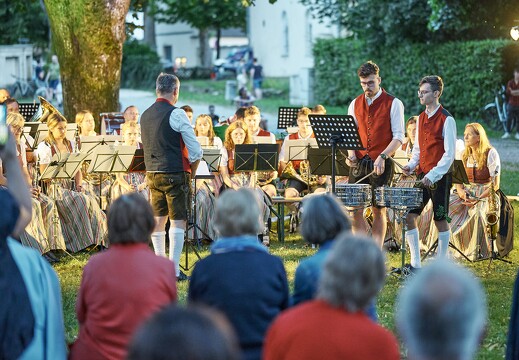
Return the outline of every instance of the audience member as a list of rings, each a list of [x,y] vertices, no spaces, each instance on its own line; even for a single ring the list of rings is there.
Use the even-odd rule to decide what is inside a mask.
[[[507,117],[505,134],[501,138],[505,139],[509,138],[515,127],[516,130],[515,139],[519,139],[519,65],[514,70],[514,78],[508,81],[506,88],[506,95],[508,96],[507,111]]]
[[[234,327],[245,359],[260,359],[265,332],[274,318],[289,305],[288,285],[285,271],[281,259],[268,254],[267,248],[260,244],[256,235],[261,232],[260,209],[256,195],[250,190],[242,188],[238,190],[228,190],[222,193],[216,202],[215,215],[215,226],[221,237],[211,246],[211,254],[197,263],[192,274],[188,292],[188,303],[200,303],[217,309],[223,312]]]
[[[435,359],[468,360],[473,359],[484,334],[485,326],[487,319],[487,312],[484,292],[478,280],[467,270],[446,259],[438,259],[412,277],[399,294],[396,311],[396,326],[408,350],[408,359],[431,360]]]
[[[254,94],[258,100],[262,98],[262,93],[263,73],[263,69],[262,65],[259,64],[257,58],[254,58],[253,61],[252,68],[251,66],[250,74],[252,82]]]
[[[49,83],[47,98],[52,101],[57,93],[58,86],[60,82],[60,67],[57,55],[52,55],[51,62],[48,66],[48,70],[45,81]]]
[[[185,308],[174,306],[168,306],[151,317],[135,334],[129,348],[128,360],[161,360],[165,359],[172,360],[240,360],[239,348],[236,336],[231,326],[225,317],[217,311],[207,308],[193,306]]]
[[[31,198],[16,155],[16,144],[13,134],[9,133],[7,142],[3,148],[0,147],[0,157],[7,172],[6,175],[10,184],[9,190],[0,189],[0,204],[2,211],[0,218],[0,292],[2,299],[0,306],[0,358],[5,359],[66,359],[66,353],[61,297],[61,293],[58,278],[48,263],[34,250],[25,247],[8,236],[19,236],[31,218]]]
[[[161,307],[177,300],[176,280],[174,266],[170,260],[155,255],[148,245],[155,223],[151,207],[144,197],[135,193],[120,196],[111,206],[108,213],[108,236],[111,246],[108,250],[92,256],[84,269],[76,306],[76,311],[79,324],[79,335],[71,350],[70,359],[125,359],[128,344],[134,332],[140,324]]]
[[[215,115],[215,106],[211,104],[208,108],[209,112],[209,116],[211,117],[213,125],[214,126],[218,125],[219,121],[219,117],[216,113]]]
[[[263,360],[292,360],[337,359],[370,360],[399,359],[400,355],[397,341],[391,333],[371,320],[364,311],[381,289],[385,278],[384,256],[376,244],[370,239],[353,235],[348,231],[337,238],[325,263],[316,299],[290,309],[280,315],[273,323],[266,335]]]

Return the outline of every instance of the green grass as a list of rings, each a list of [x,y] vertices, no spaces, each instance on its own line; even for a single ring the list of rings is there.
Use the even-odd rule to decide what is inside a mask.
[[[513,286],[519,262],[519,250],[515,249],[510,253],[508,259],[514,261],[513,266],[497,261],[492,263],[491,268],[487,269],[488,261],[473,263],[461,262],[474,272],[482,282],[487,294],[487,300],[489,307],[489,317],[488,332],[479,353],[477,359],[502,359],[504,354],[507,334]],[[69,343],[77,336],[78,326],[75,316],[75,303],[83,266],[85,265],[90,255],[86,254],[79,254],[74,258],[66,257],[59,263],[54,266],[59,276],[62,288],[65,322],[66,338]],[[273,233],[271,237],[270,253],[282,257],[292,290],[295,270],[300,260],[313,254],[316,250],[310,248],[296,235],[287,234],[285,243],[281,244],[275,240],[277,234]],[[377,310],[379,315],[380,323],[392,331],[395,331],[393,315],[397,293],[403,284],[401,280],[392,276],[388,276],[386,283],[377,299]],[[179,302],[184,305],[186,301],[188,282],[178,283]],[[398,266],[400,262],[400,253],[387,253],[387,267]],[[519,219],[519,204],[514,201],[515,218]],[[189,264],[191,267],[196,259],[194,254],[189,252]],[[519,234],[519,221],[515,221],[514,234]],[[202,257],[207,256],[208,250],[206,245],[200,253]],[[183,255],[180,265],[185,265],[185,258]]]

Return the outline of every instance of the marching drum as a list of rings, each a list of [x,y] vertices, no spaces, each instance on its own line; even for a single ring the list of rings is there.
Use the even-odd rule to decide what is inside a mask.
[[[412,209],[417,208],[421,205],[423,198],[423,189],[419,188],[390,187],[389,187],[384,186],[376,189],[375,192],[376,201],[377,205],[382,206],[393,208],[403,208]]]
[[[336,184],[335,187],[336,191],[336,195],[342,202],[345,206],[354,207],[366,207],[371,205],[372,197],[372,193],[370,184]]]

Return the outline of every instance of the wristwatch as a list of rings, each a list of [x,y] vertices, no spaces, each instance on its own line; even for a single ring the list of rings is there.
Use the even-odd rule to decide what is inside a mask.
[[[389,157],[384,153],[381,153],[380,156],[383,160],[385,160]]]

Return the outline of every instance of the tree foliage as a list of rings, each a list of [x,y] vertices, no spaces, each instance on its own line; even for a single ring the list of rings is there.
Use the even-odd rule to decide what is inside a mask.
[[[22,1],[4,0],[0,0],[0,44],[7,45],[19,43],[20,39],[26,38],[29,42],[41,48],[47,48],[49,40],[49,24],[44,10],[39,0],[26,0]]]
[[[320,20],[329,19],[343,27],[346,34],[355,39],[363,40],[370,46],[390,46],[397,45],[403,42],[416,43],[438,43],[450,41],[504,38],[508,36],[508,32],[513,23],[513,17],[516,0],[300,0],[304,4],[308,6]]]

